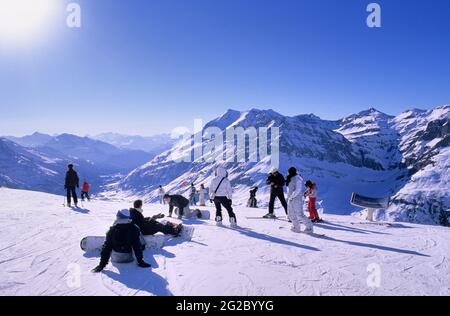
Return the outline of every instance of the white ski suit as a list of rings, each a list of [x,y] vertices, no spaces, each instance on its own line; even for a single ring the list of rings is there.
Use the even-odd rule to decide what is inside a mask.
[[[311,221],[305,216],[303,209],[303,198],[302,194],[303,178],[299,175],[295,175],[291,180],[288,186],[288,215],[293,224],[292,231],[300,233],[302,231],[300,226],[302,223],[305,227],[305,231],[312,232],[313,230],[313,225]]]
[[[164,199],[165,192],[163,188],[159,188],[158,190],[158,194],[160,199],[160,204],[165,204]]]
[[[204,191],[207,191],[203,188],[200,188],[199,191],[199,200],[200,206],[204,206],[206,205],[205,200],[205,196],[206,192]]]

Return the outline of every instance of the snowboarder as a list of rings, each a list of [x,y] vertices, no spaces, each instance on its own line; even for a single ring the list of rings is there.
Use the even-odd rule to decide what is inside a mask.
[[[158,192],[158,193],[160,200],[160,204],[165,204],[164,199],[165,191],[162,186],[163,185],[159,185]]]
[[[191,213],[192,213],[189,207],[189,200],[188,200],[184,197],[180,195],[173,195],[165,194],[164,199],[165,203],[169,205],[169,217],[172,217],[172,214],[175,207],[175,213],[178,217],[180,220],[183,216],[187,218],[191,217]]]
[[[258,187],[254,187],[249,191],[250,193],[250,197],[247,204],[247,207],[252,208],[257,208],[257,203],[256,194],[258,190]]]
[[[66,189],[68,207],[71,207],[71,197],[73,200],[76,208],[78,205],[78,199],[76,191],[76,188],[79,188],[79,178],[77,172],[72,168],[74,168],[73,164],[69,164],[65,179],[65,184],[64,188]]]
[[[89,192],[90,188],[90,184],[87,182],[86,178],[83,183],[82,189],[81,192],[81,200],[84,201],[86,197],[89,202],[90,200]]]
[[[218,167],[215,173],[215,177],[211,182],[209,189],[210,195],[210,200],[215,204],[216,210],[216,222],[218,226],[222,226],[222,211],[221,206],[224,206],[228,213],[231,227],[236,227],[237,225],[236,215],[233,211],[232,204],[232,189],[231,184],[228,178],[227,179],[228,175],[225,169],[221,167]]]
[[[130,216],[133,224],[139,227],[142,234],[145,235],[153,235],[160,232],[166,235],[172,235],[175,237],[179,237],[183,228],[182,224],[175,224],[171,223],[163,224],[156,220],[165,216],[162,214],[157,215],[150,218],[145,218],[143,215],[143,209],[142,211],[143,201],[141,200],[136,200],[133,205],[134,207],[130,209]]]
[[[305,185],[307,189],[304,193],[304,197],[306,198],[307,196],[308,200],[308,210],[310,215],[309,217],[312,222],[320,222],[322,221],[319,216],[316,208],[316,204],[317,190],[316,183],[315,183],[310,180],[306,181]]]
[[[189,199],[190,206],[195,206],[196,204],[196,193],[197,193],[196,189],[194,185],[194,183],[192,183],[190,188]]]
[[[285,184],[285,180],[282,174],[278,172],[278,168],[273,168],[270,173],[266,181],[267,184],[270,185],[270,194],[269,209],[269,213],[264,216],[264,218],[275,218],[274,211],[274,206],[276,197],[279,199],[282,205],[285,210],[286,214],[288,214],[287,205],[284,195],[284,190],[283,188]]]
[[[129,210],[122,210],[117,212],[117,219],[106,235],[106,240],[102,248],[100,264],[95,268],[92,271],[96,273],[101,272],[107,265],[111,257],[111,262],[122,263],[134,262],[133,252],[139,267],[144,268],[148,268],[152,266],[143,260],[143,251],[144,247],[140,238],[140,231],[138,227],[132,223]]]
[[[206,190],[203,183],[202,185],[201,183],[200,188],[198,192],[199,192],[199,200],[200,206],[206,206],[205,197],[206,193]]]
[[[293,225],[291,229],[293,232],[302,233],[301,226],[302,223],[306,228],[303,232],[308,233],[313,233],[313,225],[311,221],[306,217],[303,211],[303,206],[302,189],[303,179],[297,172],[297,168],[291,167],[288,171],[288,175],[286,180],[286,184],[288,188],[288,214],[289,218]]]

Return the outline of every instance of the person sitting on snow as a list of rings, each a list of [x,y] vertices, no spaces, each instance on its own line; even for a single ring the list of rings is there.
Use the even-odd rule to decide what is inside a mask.
[[[276,198],[280,199],[280,202],[285,210],[286,214],[288,214],[287,205],[284,194],[285,179],[281,173],[279,173],[277,168],[273,168],[270,173],[266,181],[267,184],[270,185],[270,194],[269,209],[269,213],[264,216],[264,218],[275,218],[274,211],[274,207]]]
[[[139,227],[140,230],[143,235],[153,235],[159,232],[168,235],[172,235],[176,237],[180,235],[183,228],[182,224],[178,224],[170,223],[162,224],[156,220],[165,216],[162,214],[157,215],[150,218],[145,218],[143,215],[143,209],[142,211],[143,201],[141,200],[136,200],[134,203],[134,208],[130,208],[130,216],[133,224]]]
[[[120,210],[117,214],[117,219],[106,235],[106,240],[102,248],[100,264],[95,268],[92,271],[96,273],[101,272],[107,265],[111,257],[111,262],[120,263],[128,263],[134,261],[133,252],[139,267],[144,268],[148,268],[152,266],[143,260],[143,251],[144,247],[140,238],[141,233],[138,227],[132,223],[129,210]]]
[[[222,211],[221,206],[224,206],[227,211],[229,216],[230,224],[233,227],[237,226],[237,222],[235,213],[233,212],[232,203],[232,189],[231,184],[228,178],[228,175],[225,169],[221,167],[218,167],[215,173],[215,177],[211,182],[209,189],[210,194],[210,198],[215,205],[216,209],[216,222],[218,226],[222,226]]]
[[[305,185],[307,189],[304,193],[305,199],[307,196],[308,200],[308,210],[310,215],[309,217],[312,222],[322,222],[322,220],[319,216],[316,208],[317,188],[316,183],[315,183],[310,180],[308,180],[305,184]]]
[[[286,184],[288,187],[288,214],[289,218],[293,225],[291,229],[293,232],[302,233],[301,226],[302,223],[306,228],[303,232],[308,233],[313,233],[313,225],[311,221],[304,215],[303,209],[302,186],[303,182],[303,178],[297,173],[297,168],[291,167],[288,172],[288,175],[286,180]]]

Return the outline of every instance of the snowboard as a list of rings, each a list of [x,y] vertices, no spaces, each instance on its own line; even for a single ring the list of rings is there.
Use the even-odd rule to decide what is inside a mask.
[[[277,216],[270,218],[266,218],[262,216],[260,217],[246,217],[246,219],[257,220],[257,219],[264,220],[286,220],[286,219],[285,215],[284,217],[277,217]]]
[[[148,236],[143,236],[143,240],[147,249],[160,249],[164,247],[165,242],[171,239],[176,238],[181,238],[191,242],[194,232],[194,227],[187,226],[183,226],[183,228],[180,237],[175,237],[168,235],[159,234]],[[104,236],[87,236],[82,239],[80,243],[80,248],[85,252],[100,251],[105,243],[106,237]]]

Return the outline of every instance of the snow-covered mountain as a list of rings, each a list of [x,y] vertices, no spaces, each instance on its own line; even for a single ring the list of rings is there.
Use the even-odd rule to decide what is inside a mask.
[[[45,145],[48,142],[53,138],[51,135],[35,132],[35,133],[21,137],[9,136],[5,136],[5,138],[10,140],[22,146],[27,147],[37,147]]]
[[[447,159],[449,106],[444,106],[428,111],[408,111],[395,117],[387,115],[373,108],[347,117],[338,121],[325,121],[313,115],[301,115],[293,117],[286,117],[271,110],[263,111],[254,109],[244,112],[230,110],[220,117],[206,124],[205,128],[215,126],[223,131],[231,127],[266,127],[275,126],[280,128],[280,169],[284,174],[290,166],[297,166],[305,178],[312,179],[318,183],[320,197],[327,212],[341,214],[349,213],[357,209],[349,204],[349,199],[352,192],[373,196],[394,196],[392,206],[383,214],[388,218],[448,225],[449,193]],[[156,189],[159,184],[164,185],[167,191],[185,193],[192,182],[208,184],[218,163],[199,161],[193,163],[175,162],[172,158],[182,156],[190,140],[176,144],[169,150],[133,171],[116,186],[126,194],[144,196],[149,200],[156,199]],[[270,168],[270,160],[264,159],[256,163],[228,163],[224,165],[230,170],[230,178],[237,194],[234,200],[238,205],[246,202],[249,187],[256,185],[260,187],[259,198],[264,205],[268,198],[268,189],[264,182],[267,172]],[[432,181],[423,189],[420,182]],[[226,150],[236,151],[235,146]]]
[[[171,135],[167,134],[162,134],[148,137],[135,135],[126,135],[115,133],[105,133],[97,135],[90,137],[110,144],[120,148],[134,150],[141,150],[151,154],[153,157],[171,148],[175,144],[176,140],[171,138]]]
[[[35,190],[53,193],[61,192],[67,164],[74,163],[81,178],[86,178],[91,184],[94,192],[99,191],[100,187],[109,183],[112,175],[119,173],[126,173],[150,159],[153,156],[144,151],[121,149],[100,141],[68,134],[64,134],[57,136],[52,136],[36,133],[32,135],[18,138],[0,138],[0,185],[16,188]]]
[[[151,159],[151,155],[141,150],[131,150],[118,148],[114,146],[104,142],[86,137],[81,137],[69,134],[62,134],[52,138],[49,142],[45,143],[42,147],[50,148],[66,154],[68,156],[88,161],[104,169],[110,173],[119,172],[127,172]]]

